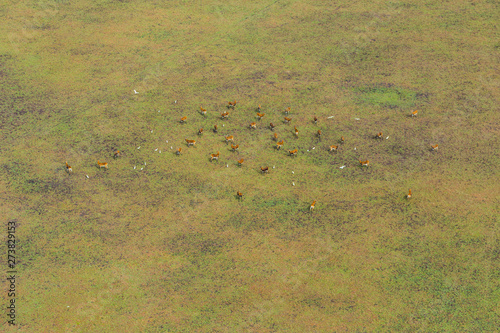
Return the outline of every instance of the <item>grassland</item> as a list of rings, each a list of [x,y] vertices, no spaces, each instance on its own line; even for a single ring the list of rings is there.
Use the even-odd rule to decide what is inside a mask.
[[[4,223],[16,220],[18,269],[17,326],[4,328],[26,332],[494,332],[500,327],[500,285],[498,204],[499,84],[498,2],[490,1],[230,1],[43,1],[7,2],[0,9],[2,32],[0,47],[0,210]],[[264,126],[273,121],[286,149],[300,149],[296,159],[274,149],[271,131]],[[266,115],[255,132],[247,129],[260,103]],[[230,99],[240,101],[228,120],[218,118]],[[231,153],[222,135],[234,135],[241,152]],[[342,136],[347,139],[337,154],[325,150]],[[292,125],[282,124],[284,108],[291,107]],[[184,138],[197,139],[196,149],[185,147]],[[220,162],[209,162],[209,154],[220,150]],[[109,162],[109,170],[98,170],[96,160]],[[370,168],[361,169],[357,159],[370,159]],[[266,175],[259,174],[259,166],[276,166]],[[183,147],[184,153],[177,157],[169,147]],[[63,164],[68,160],[74,174],[68,175]],[[209,110],[205,118],[197,112],[201,105]],[[389,140],[372,139],[381,130]],[[410,187],[414,193],[411,201],[403,198]],[[320,128],[324,134],[320,142],[313,134]],[[117,148],[124,153],[119,159],[111,158]],[[420,110],[417,119],[407,116],[414,109]],[[199,139],[196,134],[201,126],[207,132]],[[238,202],[235,191],[243,191],[244,199]],[[293,125],[300,129],[299,139],[294,138]],[[438,143],[439,152],[430,152],[430,145]],[[235,162],[242,157],[246,163],[239,169]],[[308,204],[318,201],[311,215]],[[218,123],[219,134],[208,131]],[[186,125],[177,121],[187,115]]]

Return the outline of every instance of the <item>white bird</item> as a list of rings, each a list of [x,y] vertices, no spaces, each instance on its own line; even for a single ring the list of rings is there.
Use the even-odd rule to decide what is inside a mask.
[[[309,152],[309,150],[306,151]]]
[[[334,117],[335,116],[329,116],[331,117],[327,117],[327,119],[330,119]]]
[[[224,123],[223,126],[224,128]]]
[[[172,149],[173,149],[172,145],[171,148]]]
[[[156,148],[155,151],[158,151],[158,148]]]
[[[273,170],[275,167],[276,166],[273,166]]]
[[[160,113],[160,110],[158,110],[158,113]]]
[[[226,164],[226,167],[228,167],[228,164]]]
[[[390,137],[388,136],[385,138],[388,139]]]
[[[136,167],[136,166],[134,166],[133,168],[135,171]]]
[[[176,99],[174,103],[175,103],[176,105],[177,101]]]
[[[145,167],[146,166],[146,162],[144,162]]]
[[[161,153],[161,150],[158,152]]]
[[[355,120],[360,120],[360,118],[355,118]]]
[[[340,169],[341,169],[345,168],[345,164],[344,166],[341,166]]]
[[[135,94],[139,94],[139,91],[138,93],[135,89],[134,92]]]
[[[353,149],[356,150],[356,147]]]
[[[315,149],[315,147],[311,148],[314,149]]]
[[[88,174],[87,176],[86,174],[86,178],[89,178]]]
[[[136,148],[138,149],[142,148],[140,147],[140,146]]]
[[[292,174],[294,174],[294,171],[292,171]]]
[[[168,140],[166,140],[166,143],[168,143]]]
[[[142,171],[143,169],[144,168],[139,169]]]
[[[295,184],[296,183],[292,182],[292,185],[295,186]]]
[[[153,133],[153,130],[151,130],[151,133]]]

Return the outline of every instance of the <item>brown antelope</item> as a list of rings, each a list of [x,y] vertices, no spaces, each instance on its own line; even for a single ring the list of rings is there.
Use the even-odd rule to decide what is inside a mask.
[[[294,126],[295,130],[295,136],[298,137],[299,132],[297,128],[295,127]]]
[[[364,166],[368,167],[369,165],[369,160],[363,161],[359,160],[359,162],[362,167]]]
[[[216,133],[217,133],[218,127],[217,125],[214,125],[213,132]]]
[[[297,149],[293,150],[289,150],[289,155],[292,156],[296,156],[298,151]]]
[[[273,133],[275,134],[273,135],[275,142],[278,138],[278,137],[277,133]]]
[[[237,102],[235,101],[233,102],[229,101],[228,104],[228,106],[226,107],[230,108],[234,108]]]
[[[68,173],[71,173],[72,172],[72,168],[66,161],[66,169]]]
[[[316,125],[318,121],[318,119],[315,115],[313,119],[313,120]]]
[[[257,109],[258,112],[262,111],[261,110],[261,106],[260,103]]]
[[[268,173],[268,169],[269,170],[268,166],[264,167],[260,167],[262,173]]]
[[[121,156],[121,152],[118,150],[114,153],[113,157],[116,158]]]
[[[206,115],[207,111],[207,110],[200,106],[200,108],[202,115]]]
[[[211,154],[210,161],[213,161],[214,159],[218,161],[219,156],[219,152],[216,153],[218,154]]]
[[[185,122],[187,118],[187,116],[184,117],[183,116],[180,120],[180,123],[185,123]]]
[[[374,138],[379,139],[383,139],[383,132],[380,132],[374,136],[376,137]]]
[[[198,135],[202,135],[203,133],[203,128],[200,128],[198,132]]]
[[[234,137],[232,136],[226,136],[225,139],[227,144],[230,140],[231,141],[234,143]]]
[[[102,163],[99,161],[97,161],[97,165],[98,163],[99,168],[103,168],[103,167],[107,169],[108,169],[108,163]]]
[[[289,114],[291,110],[291,107],[287,107],[289,108],[285,109],[285,114]]]
[[[195,140],[191,140],[185,139],[186,142],[188,146],[193,145],[193,147],[196,143],[196,142]]]
[[[411,189],[409,189],[409,193],[407,194],[406,198],[409,199],[413,196],[412,195]]]
[[[412,117],[416,117],[418,113],[418,110],[416,110],[412,112],[411,115]]]
[[[228,112],[225,112],[221,114],[221,119],[227,119],[229,114]]]
[[[283,140],[279,142],[277,142],[277,147],[275,147],[279,150],[283,145],[284,144],[284,140]]]
[[[317,133],[317,135],[320,139],[321,137],[321,130],[318,130]]]
[[[272,130],[276,127],[275,126],[271,121],[270,125],[270,129]]]
[[[241,167],[244,161],[244,159],[240,159],[242,160],[237,161],[239,166]]]
[[[231,147],[233,151],[233,152],[239,149],[239,145],[232,145],[231,143]]]
[[[432,151],[437,151],[438,149],[438,144],[434,145],[431,145]]]
[[[342,135],[339,141],[339,142],[343,144],[344,142],[345,141],[343,136]]]
[[[314,200],[310,206],[310,211],[314,211],[313,210],[315,207],[316,200],[315,202]]]
[[[252,122],[249,127],[251,128],[249,129],[256,129],[256,123],[254,122]]]
[[[263,117],[266,115],[262,113],[257,113],[257,117],[258,117],[260,121],[262,118]]]
[[[244,195],[239,191],[237,191],[237,195],[238,199],[242,199],[242,195]]]
[[[182,150],[182,149],[183,148],[179,147],[176,152],[177,155],[180,155]]]
[[[338,149],[338,145],[332,145],[329,147],[329,151],[335,151],[335,153]]]
[[[293,118],[284,117],[284,122],[286,123],[290,123],[292,119]]]

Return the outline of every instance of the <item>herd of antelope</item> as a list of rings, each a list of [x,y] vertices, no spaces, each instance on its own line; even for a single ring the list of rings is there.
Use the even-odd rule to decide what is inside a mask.
[[[234,135],[229,135],[224,137],[226,144],[230,142],[233,153],[240,149],[238,144],[234,145]],[[279,150],[284,144],[284,140],[278,141],[278,134],[274,132],[273,136],[276,143],[276,149]],[[265,115],[265,113],[261,113],[262,109],[260,104],[257,108],[257,112],[256,116],[260,122]],[[210,161],[218,161],[220,152],[219,151],[215,154],[210,154]],[[359,160],[360,166],[363,167],[367,167],[371,164],[369,160]],[[99,169],[103,168],[108,169],[108,163],[97,161],[97,165]],[[327,148],[331,152],[337,152],[339,149],[339,145],[332,145]],[[197,140],[185,139],[187,146],[195,146]],[[227,108],[234,110],[237,103],[237,101],[229,102],[228,101]],[[288,155],[293,157],[297,156],[298,149],[291,150],[288,150]],[[265,174],[269,172],[269,166],[261,166],[260,169],[261,173]],[[221,113],[221,119],[229,119],[229,111]],[[73,171],[72,167],[66,161],[66,171],[71,174]],[[207,116],[207,110],[200,105],[200,112],[203,116]],[[383,133],[380,132],[374,135],[374,139],[383,139]],[[114,158],[122,156],[121,151],[117,150],[112,154]],[[289,117],[284,117],[284,124],[290,124],[293,119]],[[180,124],[185,124],[187,121],[187,115],[179,119]],[[250,129],[257,129],[257,122],[252,122],[249,126]],[[181,155],[182,151],[182,147],[180,147],[175,150],[175,155]],[[416,117],[418,113],[418,109],[410,113],[409,117]],[[438,147],[438,143],[429,147],[433,151],[437,151]],[[316,201],[313,201],[309,207],[311,212],[314,210]],[[297,126],[294,126],[294,133],[298,139],[299,133]],[[268,126],[273,132],[276,126],[276,125],[271,122]],[[236,196],[239,200],[243,198],[242,192],[238,191]],[[342,145],[345,141],[344,136],[342,136],[337,142]],[[405,197],[409,200],[412,196],[411,188]],[[283,111],[287,116],[291,111],[291,107],[289,107]],[[321,139],[322,132],[321,130],[317,130],[316,136]],[[314,124],[317,124],[319,120],[315,115],[312,120]],[[243,165],[244,159],[237,160],[237,162],[240,167]],[[214,124],[213,132],[218,133],[218,126]],[[203,128],[198,129],[198,135],[203,135]],[[85,176],[89,179],[88,175]]]

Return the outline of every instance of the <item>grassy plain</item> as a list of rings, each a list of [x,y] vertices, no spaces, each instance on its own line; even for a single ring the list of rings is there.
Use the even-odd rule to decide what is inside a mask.
[[[498,4],[493,1],[240,1],[7,1],[1,9],[0,66],[0,213],[4,221],[17,220],[17,330],[25,332],[494,332],[500,327],[500,249],[498,216],[499,66]],[[275,151],[268,123],[277,123],[276,131],[285,142],[285,150]],[[248,128],[260,103],[266,115],[254,132]],[[218,117],[230,99],[240,101],[225,122]],[[231,153],[222,135],[234,135],[241,152]],[[325,150],[342,136],[347,139],[336,154]],[[292,125],[282,124],[284,108],[291,106]],[[209,163],[209,154],[220,150],[220,162]],[[185,147],[184,138],[197,139],[196,149]],[[286,157],[286,149],[300,149],[297,158]],[[109,170],[98,170],[96,160],[109,162]],[[371,166],[361,170],[357,159],[369,159]],[[276,166],[266,175],[259,174],[259,166]],[[169,147],[183,147],[184,153],[177,157]],[[201,105],[209,110],[206,118],[197,113]],[[124,153],[120,159],[111,158],[116,148]],[[66,160],[73,168],[73,175],[65,173]],[[320,128],[324,134],[320,142],[313,134]],[[318,202],[312,215],[308,208],[313,199]],[[380,130],[388,140],[372,139]],[[301,130],[298,140],[293,136],[293,125]],[[414,193],[411,201],[404,198],[410,187]],[[195,135],[201,126],[206,130],[202,138]],[[430,145],[438,143],[439,152],[430,152]],[[235,162],[242,157],[246,163],[239,169]],[[420,110],[417,118],[407,117],[415,109]],[[245,195],[241,202],[235,198],[238,190]],[[181,116],[188,116],[187,124],[178,124]],[[208,130],[218,123],[218,135]]]

